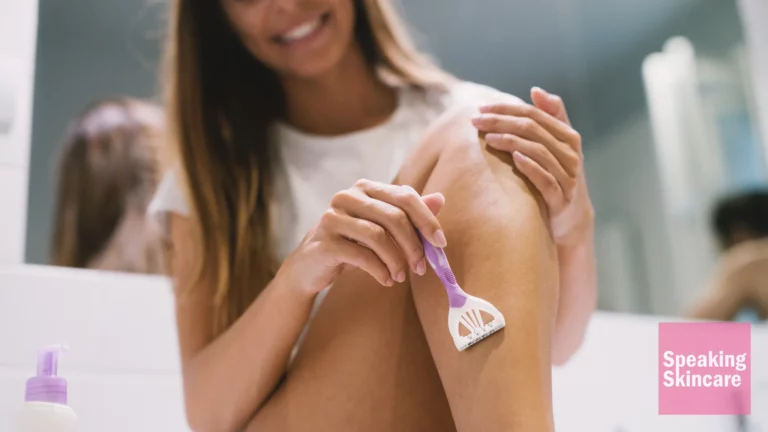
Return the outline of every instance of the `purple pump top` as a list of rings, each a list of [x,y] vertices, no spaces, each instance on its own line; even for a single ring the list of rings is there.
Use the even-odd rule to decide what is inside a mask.
[[[446,255],[442,249],[434,246],[430,243],[417,231],[424,248],[425,253],[428,262],[433,269],[444,286],[448,295],[450,306],[452,308],[460,308],[466,303],[467,297],[458,284],[448,262]]]
[[[67,350],[62,346],[52,346],[43,349],[38,352],[37,365],[37,375],[28,379],[26,383],[26,389],[25,400],[28,402],[45,402],[67,405],[67,381],[62,377],[57,376],[58,368],[58,358],[60,353]]]

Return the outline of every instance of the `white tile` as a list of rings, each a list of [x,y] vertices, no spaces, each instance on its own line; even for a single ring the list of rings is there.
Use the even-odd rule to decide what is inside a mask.
[[[50,344],[65,343],[71,349],[60,361],[59,373],[69,381],[70,403],[80,418],[83,432],[187,431],[183,408],[182,389],[175,328],[172,291],[168,280],[164,278],[41,266],[0,267],[0,423],[0,431],[4,430],[4,422],[23,400],[24,382],[35,371],[36,349]]]
[[[0,265],[18,264],[24,261],[24,250],[26,219],[26,191],[27,177],[26,168],[0,165]]]
[[[25,60],[11,59],[0,57],[0,165],[27,166],[28,164],[31,136],[31,129],[33,98],[34,75],[31,71],[31,63]]]
[[[34,60],[36,39],[37,35],[38,0],[31,0],[11,1],[5,0],[0,3],[0,57],[10,57]]]
[[[0,165],[27,166],[29,155],[33,98],[35,54],[36,50],[38,0],[24,0],[22,1],[0,1]],[[9,116],[14,120],[11,124],[7,122]]]
[[[23,266],[9,269],[0,268],[0,339],[3,345],[0,351],[0,366],[19,368],[33,364],[37,349],[52,344],[66,344],[71,349],[61,363],[73,371],[127,371],[161,373],[179,371],[179,363],[174,314],[174,303],[170,284],[166,278],[41,266]]]

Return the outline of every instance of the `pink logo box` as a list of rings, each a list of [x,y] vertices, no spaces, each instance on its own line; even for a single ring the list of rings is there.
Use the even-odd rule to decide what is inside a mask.
[[[750,373],[751,347],[751,328],[749,323],[659,323],[659,349],[658,353],[659,365],[658,380],[659,396],[659,414],[734,415],[751,415],[751,377]]]

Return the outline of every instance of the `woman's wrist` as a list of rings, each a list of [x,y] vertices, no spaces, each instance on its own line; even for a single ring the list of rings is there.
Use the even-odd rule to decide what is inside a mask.
[[[301,277],[301,270],[297,268],[290,256],[282,263],[273,280],[280,285],[282,289],[300,298],[312,299],[322,288],[319,289],[307,283],[306,278]]]
[[[593,218],[586,218],[579,227],[573,229],[571,234],[557,242],[557,248],[560,255],[565,254],[571,254],[589,248],[594,242],[595,227]]]

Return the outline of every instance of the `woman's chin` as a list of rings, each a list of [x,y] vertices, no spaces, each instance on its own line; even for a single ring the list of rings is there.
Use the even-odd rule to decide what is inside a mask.
[[[320,59],[300,62],[285,69],[284,70],[284,75],[291,78],[296,79],[308,80],[317,79],[329,73],[337,62],[333,59]]]

